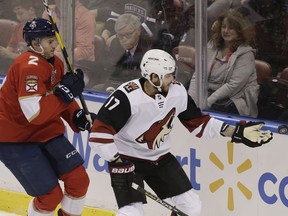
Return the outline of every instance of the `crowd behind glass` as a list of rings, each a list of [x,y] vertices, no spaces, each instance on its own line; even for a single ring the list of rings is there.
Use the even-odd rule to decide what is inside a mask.
[[[222,56],[220,52],[216,53],[214,59],[218,60],[210,65],[207,59],[208,71],[197,71],[197,65],[195,65],[195,55],[197,51],[195,47],[195,18],[196,14],[194,0],[123,0],[119,1],[111,0],[70,0],[75,8],[74,19],[74,33],[65,32],[65,35],[73,35],[73,44],[65,44],[68,50],[72,50],[72,58],[75,68],[82,68],[85,73],[86,90],[104,92],[108,94],[116,88],[121,83],[141,76],[139,63],[143,54],[152,47],[162,49],[173,55],[177,61],[177,80],[183,83],[189,93],[196,91],[209,91],[208,96],[214,94],[215,88],[211,93],[208,84],[202,89],[194,89],[196,73],[207,73],[207,77],[217,80],[211,67],[221,68],[221,63],[234,54],[229,52]],[[232,9],[243,16],[249,25],[239,21],[242,30],[237,31],[237,19],[228,21],[228,25],[233,27],[237,33],[243,35],[243,43],[253,49],[253,65],[257,76],[250,78],[257,80],[258,91],[253,90],[256,95],[250,94],[257,107],[257,112],[241,112],[236,105],[236,109],[240,115],[278,121],[287,123],[288,117],[288,0],[207,0],[207,46],[202,49],[210,49],[211,41],[218,43],[215,34],[218,27],[220,32],[224,31],[225,21],[217,19],[225,12]],[[41,1],[0,0],[0,72],[3,77],[7,73],[9,66],[20,53],[27,50],[21,37],[21,28],[25,19],[29,20],[37,16],[48,18]],[[59,0],[49,2],[61,33],[63,35],[63,13],[68,8],[62,8]],[[207,100],[205,110],[212,110],[225,113],[230,111],[218,109],[211,104],[214,97]],[[236,97],[241,98],[243,94],[239,94],[232,100],[237,106]],[[60,48],[56,55],[62,56]],[[221,100],[225,106],[230,102]],[[240,73],[244,73],[244,69],[239,69]],[[246,80],[246,82],[252,83],[254,81]]]

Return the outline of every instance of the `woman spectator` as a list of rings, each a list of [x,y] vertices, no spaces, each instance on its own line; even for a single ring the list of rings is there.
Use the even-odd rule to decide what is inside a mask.
[[[208,60],[208,93],[207,106],[213,110],[253,117],[257,117],[258,111],[257,106],[257,102],[259,91],[259,86],[257,82],[257,78],[255,66],[255,51],[250,45],[254,35],[253,29],[245,19],[242,14],[234,10],[229,10],[218,17],[212,28],[212,36],[208,44],[207,56]],[[195,73],[192,78],[189,92],[193,98],[196,92],[195,85]]]

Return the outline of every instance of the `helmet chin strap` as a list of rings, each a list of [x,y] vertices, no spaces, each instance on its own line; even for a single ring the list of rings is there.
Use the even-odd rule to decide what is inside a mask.
[[[44,50],[42,46],[40,44],[39,46],[41,49],[41,51],[39,51],[35,50],[32,46],[29,46],[29,50],[30,49],[34,52],[39,54],[45,57],[44,52]]]
[[[161,86],[162,86],[162,80],[160,79],[159,78],[160,84],[159,86],[157,86],[150,80],[152,79],[148,79],[148,80],[152,86],[153,86],[159,91],[157,92],[162,92]]]
[[[38,51],[33,48],[32,45],[28,46],[29,48],[30,49],[34,52],[39,54],[46,58],[44,54],[44,50],[41,44],[41,39],[40,38],[36,38],[37,44],[38,44],[40,49],[42,50],[40,51]]]

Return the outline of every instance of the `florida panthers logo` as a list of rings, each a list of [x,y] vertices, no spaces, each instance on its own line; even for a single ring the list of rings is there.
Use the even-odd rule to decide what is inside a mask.
[[[164,141],[165,136],[169,134],[173,127],[172,122],[175,116],[175,108],[173,108],[163,119],[156,122],[152,124],[152,126],[145,132],[136,139],[137,142],[142,143],[147,143],[149,149],[153,149],[154,150],[158,148],[160,148],[160,144]]]

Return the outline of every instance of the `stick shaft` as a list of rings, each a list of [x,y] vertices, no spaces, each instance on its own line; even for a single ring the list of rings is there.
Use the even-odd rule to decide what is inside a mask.
[[[42,0],[45,8],[47,12],[49,18],[55,31],[55,34],[61,49],[63,56],[68,68],[68,70],[72,72],[73,73],[75,73],[71,62],[66,49],[64,45],[63,41],[56,23],[52,15],[52,12],[50,8],[47,0]],[[91,123],[92,123],[92,120],[90,115],[88,109],[87,105],[82,94],[80,94],[79,97],[81,104],[86,115],[87,120]]]
[[[148,197],[152,199],[160,204],[165,207],[172,211],[178,215],[183,216],[189,216],[183,212],[174,206],[173,206],[165,201],[161,199],[155,195],[149,192],[135,183],[132,183],[132,188],[133,188],[144,194]]]

